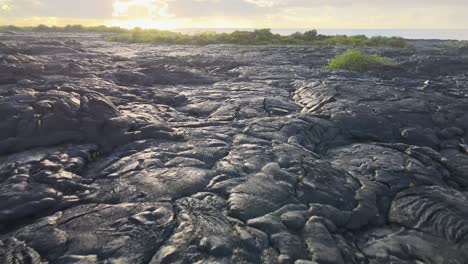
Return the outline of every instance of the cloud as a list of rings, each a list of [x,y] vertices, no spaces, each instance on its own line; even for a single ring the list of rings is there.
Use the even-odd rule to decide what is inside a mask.
[[[112,4],[114,0],[0,0],[0,6],[6,5],[10,9],[6,11],[1,11],[0,15],[19,18],[34,17],[58,17],[84,19],[103,19],[112,17]]]
[[[134,20],[144,21],[148,24],[160,24],[189,27],[210,26],[219,26],[242,27],[248,25],[256,27],[298,27],[305,28],[316,27],[367,28],[371,27],[408,28],[462,28],[468,26],[468,0],[462,0],[346,0],[0,0],[0,23],[4,21],[20,21],[25,24],[28,18],[42,18],[46,21],[89,21],[89,23],[110,23]],[[37,19],[30,21],[35,23]]]
[[[251,3],[260,7],[271,7],[278,6],[284,4],[288,1],[282,0],[244,0],[245,2],[250,3]]]
[[[35,9],[40,7],[43,3],[38,0],[0,0],[0,15],[7,16],[12,16],[23,13],[24,11],[28,12],[28,10],[35,10]]]

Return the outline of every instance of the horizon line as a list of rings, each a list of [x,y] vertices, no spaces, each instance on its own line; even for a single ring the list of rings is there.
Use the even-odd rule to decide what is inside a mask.
[[[182,28],[172,28],[175,29],[274,29],[295,30],[305,30],[310,29],[310,30],[314,29],[319,30],[468,30],[468,28],[286,28],[264,27],[192,27],[194,28],[186,27]]]

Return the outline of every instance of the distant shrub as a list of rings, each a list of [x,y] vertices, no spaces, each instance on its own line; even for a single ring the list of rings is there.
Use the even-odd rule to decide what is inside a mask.
[[[442,47],[459,48],[468,48],[468,41],[466,40],[460,40],[462,41],[456,40],[450,40],[442,42],[436,46]]]
[[[390,59],[375,54],[371,55],[365,54],[359,51],[355,50],[349,50],[344,53],[340,54],[333,58],[325,68],[328,69],[339,69],[360,71],[363,72],[371,70],[387,69],[392,68],[398,67],[398,64]]]
[[[318,34],[317,30],[309,30],[311,31],[306,31],[303,35],[303,39],[306,40],[312,41],[317,39],[318,35]]]

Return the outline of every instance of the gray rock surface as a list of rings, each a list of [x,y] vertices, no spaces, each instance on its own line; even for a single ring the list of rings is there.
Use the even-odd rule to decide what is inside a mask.
[[[399,61],[401,70],[362,73],[323,70],[327,60],[346,49],[328,47],[166,46],[108,43],[99,35],[39,34],[18,33],[14,35],[0,35],[0,263],[100,263],[269,263],[362,264],[393,263],[416,264],[467,264],[468,258],[468,56],[465,48],[444,47],[438,42],[415,42],[415,47],[406,49],[368,49]]]

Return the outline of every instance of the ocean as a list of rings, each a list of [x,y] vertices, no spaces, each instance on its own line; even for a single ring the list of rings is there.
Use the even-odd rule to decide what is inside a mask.
[[[326,35],[365,35],[369,37],[376,36],[385,36],[389,37],[394,36],[402,37],[408,39],[431,39],[464,40],[468,40],[468,29],[318,29],[318,33]],[[237,28],[219,28],[215,29],[182,29],[172,30],[177,32],[190,33],[213,32],[222,33],[229,33],[238,30],[251,30],[253,29]],[[304,32],[310,29],[272,29],[271,32],[283,35],[289,35],[295,32]]]

